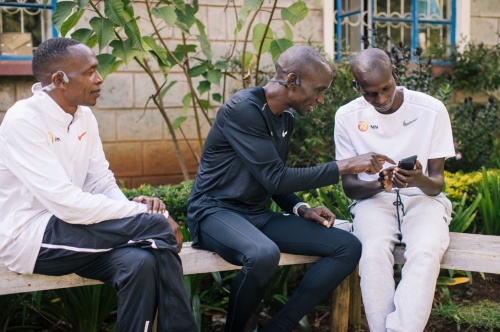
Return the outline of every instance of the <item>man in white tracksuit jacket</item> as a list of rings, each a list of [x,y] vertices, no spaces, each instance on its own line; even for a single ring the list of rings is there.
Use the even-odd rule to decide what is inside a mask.
[[[97,70],[98,60],[88,47],[75,40],[64,38],[52,38],[41,44],[34,54],[32,63],[34,76],[41,82],[33,85],[33,96],[18,102],[8,110],[0,127],[0,262],[14,272],[59,275],[75,273],[81,276],[100,280],[118,289],[118,331],[150,331],[158,309],[158,331],[197,331],[183,282],[181,261],[178,255],[182,245],[182,236],[178,226],[165,209],[165,205],[158,199],[142,197],[129,201],[120,190],[105,158],[95,117],[87,106],[95,106],[103,80]]]

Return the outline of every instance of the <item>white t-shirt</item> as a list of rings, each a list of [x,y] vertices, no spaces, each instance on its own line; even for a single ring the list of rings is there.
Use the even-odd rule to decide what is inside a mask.
[[[335,118],[335,130],[334,135],[335,139],[336,159],[341,160],[370,152],[374,152],[386,155],[397,162],[402,159],[416,154],[422,166],[423,173],[428,175],[428,160],[431,159],[455,156],[451,125],[449,115],[443,103],[437,99],[423,93],[409,90],[403,87],[396,87],[404,92],[404,102],[398,110],[391,114],[380,114],[362,96],[338,109]],[[371,181],[378,179],[378,174],[371,175],[364,173],[358,175],[360,180]],[[385,163],[384,168],[394,165]]]
[[[46,225],[53,215],[66,222],[76,224],[92,224],[107,220],[129,217],[146,211],[146,205],[128,201],[118,187],[104,155],[95,117],[88,107],[79,107],[74,116],[67,113],[46,93],[40,90],[41,86],[38,82],[33,87],[34,96],[18,102],[8,110],[0,127],[0,264],[4,264],[11,270],[21,273],[32,273],[41,244]]]

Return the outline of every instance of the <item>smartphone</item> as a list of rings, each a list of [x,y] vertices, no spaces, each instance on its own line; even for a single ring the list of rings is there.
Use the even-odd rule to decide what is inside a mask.
[[[406,170],[412,170],[414,169],[417,158],[417,155],[414,155],[400,160],[398,164],[398,167]]]

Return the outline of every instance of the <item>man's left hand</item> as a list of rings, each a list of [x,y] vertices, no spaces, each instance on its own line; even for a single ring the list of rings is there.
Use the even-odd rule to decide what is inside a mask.
[[[392,181],[395,186],[399,188],[418,187],[418,183],[420,182],[422,177],[425,176],[422,171],[422,166],[419,160],[417,160],[415,166],[413,170],[407,170],[397,167],[394,169]]]
[[[159,198],[153,197],[144,196],[141,196],[133,198],[133,201],[140,203],[146,204],[148,213],[159,213],[163,214],[164,213],[166,209],[166,205]]]
[[[310,220],[329,228],[334,224],[335,216],[328,208],[324,207],[309,208],[301,206],[298,211],[299,215],[306,219]]]

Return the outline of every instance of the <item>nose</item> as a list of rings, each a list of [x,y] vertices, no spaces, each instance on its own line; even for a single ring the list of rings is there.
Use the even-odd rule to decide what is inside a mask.
[[[97,70],[96,72],[97,84],[100,85],[103,83],[103,79],[99,72]]]
[[[377,97],[374,98],[373,101],[374,102],[379,105],[385,105],[389,100],[389,96],[387,96],[382,94],[378,94]]]
[[[324,103],[324,91],[320,91],[322,92],[319,92],[318,98],[316,100],[319,104],[323,105]]]

